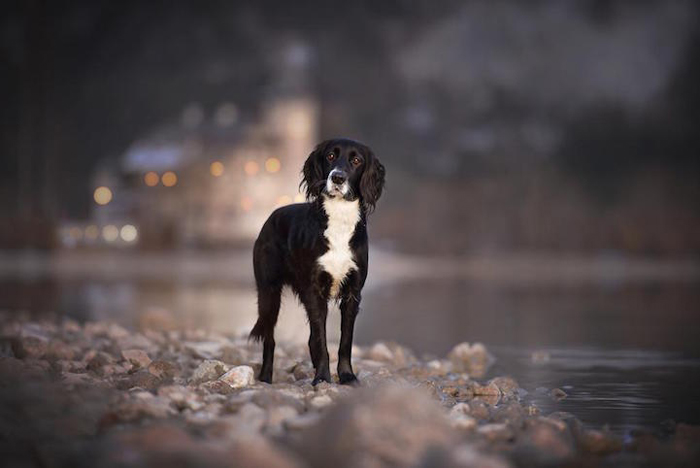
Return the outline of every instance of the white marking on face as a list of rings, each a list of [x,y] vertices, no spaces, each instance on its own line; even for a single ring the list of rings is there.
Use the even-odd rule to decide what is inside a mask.
[[[348,201],[342,198],[323,197],[323,207],[328,217],[328,225],[323,235],[328,240],[329,250],[317,260],[319,264],[332,278],[330,297],[336,297],[339,292],[341,284],[350,271],[357,269],[349,243],[355,231],[356,226],[360,219],[359,200]]]
[[[342,197],[346,196],[349,190],[349,184],[347,180],[339,186],[335,184],[332,180],[332,176],[337,173],[342,172],[337,169],[333,169],[329,174],[326,183],[326,192],[332,197],[339,195]]]

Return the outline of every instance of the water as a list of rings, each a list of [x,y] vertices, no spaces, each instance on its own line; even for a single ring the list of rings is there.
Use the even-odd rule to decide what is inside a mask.
[[[364,294],[362,310],[357,321],[356,343],[367,345],[379,340],[401,342],[423,357],[442,357],[458,342],[484,342],[498,360],[487,377],[507,374],[515,378],[528,393],[526,398],[540,408],[542,412],[565,411],[573,413],[591,428],[606,426],[621,435],[635,429],[661,431],[666,420],[700,424],[700,399],[695,397],[700,379],[700,310],[700,289],[695,281],[634,282],[559,282],[495,281],[491,278],[455,279],[453,273],[428,279],[411,276],[383,282],[370,282]],[[142,316],[160,308],[170,311],[182,326],[202,327],[225,332],[248,331],[255,319],[255,298],[248,257],[217,255],[207,257],[198,256],[175,262],[139,256],[150,268],[95,256],[57,268],[53,263],[13,274],[0,274],[0,309],[28,310],[40,316],[48,311],[82,320],[110,320],[137,327]],[[308,332],[303,311],[289,294],[285,297],[277,335],[280,339],[306,342]],[[337,312],[330,312],[329,340],[338,340],[339,320]],[[553,388],[563,389],[569,396],[558,402],[546,393]],[[384,271],[379,277],[389,277],[386,263],[374,271]]]
[[[696,397],[700,380],[700,314],[698,308],[700,293],[696,284],[644,284],[633,286],[559,286],[539,287],[497,286],[482,282],[422,282],[402,284],[376,292],[365,300],[366,316],[358,327],[358,335],[368,342],[378,339],[389,339],[404,343],[423,354],[443,356],[454,343],[482,341],[498,359],[489,375],[512,375],[529,393],[527,398],[535,403],[544,414],[555,411],[566,411],[578,416],[588,427],[599,428],[606,425],[615,432],[623,434],[638,429],[661,432],[666,421],[700,424],[700,400]],[[563,389],[569,396],[557,402],[543,390]]]

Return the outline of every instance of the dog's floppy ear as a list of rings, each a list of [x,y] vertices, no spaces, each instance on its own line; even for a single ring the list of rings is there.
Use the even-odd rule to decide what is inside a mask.
[[[374,154],[371,149],[367,148],[367,164],[362,175],[360,182],[360,193],[364,207],[370,214],[374,209],[376,204],[382,193],[385,182],[385,168]]]
[[[325,148],[325,142],[318,144],[308,157],[304,164],[302,172],[302,180],[299,187],[304,187],[307,199],[318,197],[320,195],[325,183],[323,176],[322,159]]]

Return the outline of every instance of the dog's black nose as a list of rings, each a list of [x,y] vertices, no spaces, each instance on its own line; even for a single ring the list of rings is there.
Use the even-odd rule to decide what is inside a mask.
[[[347,177],[345,173],[339,172],[335,172],[331,175],[331,179],[333,183],[339,185],[344,183],[347,179]]]

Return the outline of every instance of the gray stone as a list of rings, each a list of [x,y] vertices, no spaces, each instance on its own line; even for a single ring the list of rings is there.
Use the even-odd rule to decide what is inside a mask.
[[[193,384],[198,384],[217,379],[228,371],[228,366],[222,362],[217,360],[205,360],[196,368],[190,380]]]
[[[15,356],[20,359],[40,359],[45,355],[49,347],[49,341],[45,338],[37,336],[24,336],[12,340],[12,350]]]
[[[146,369],[151,364],[151,360],[147,353],[141,349],[127,349],[121,351],[122,358],[128,362],[136,369]]]
[[[176,376],[180,374],[179,366],[167,361],[158,360],[151,362],[148,366],[148,370],[150,373],[164,381],[170,381]]]

